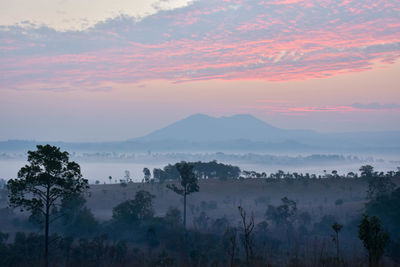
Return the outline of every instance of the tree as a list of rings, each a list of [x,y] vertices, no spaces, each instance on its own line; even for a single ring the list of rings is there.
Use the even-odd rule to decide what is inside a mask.
[[[376,198],[366,203],[366,213],[371,216],[377,216],[385,226],[385,228],[390,234],[391,239],[388,248],[389,256],[396,261],[400,263],[400,188],[398,188],[389,195],[383,195]]]
[[[374,177],[370,179],[368,186],[367,195],[367,199],[370,200],[374,200],[380,197],[384,196],[388,196],[392,193],[396,186],[389,177]]]
[[[122,223],[129,224],[133,224],[143,220],[152,218],[154,213],[153,208],[153,200],[155,196],[144,190],[141,190],[136,193],[135,199],[125,201],[113,208],[113,214],[112,216],[115,221]]]
[[[227,228],[223,237],[224,241],[224,247],[228,254],[230,259],[230,266],[233,267],[235,262],[235,256],[237,252],[238,248],[237,247],[237,232],[236,228],[232,228],[228,227]]]
[[[158,168],[154,168],[153,171],[153,175],[154,179],[158,180],[160,182],[158,183],[163,183],[165,179],[165,174],[163,170]]]
[[[336,248],[336,259],[338,263],[339,261],[339,233],[343,227],[344,226],[336,222],[332,225],[332,229],[333,229],[335,233],[336,234],[332,235],[332,239],[335,244]]]
[[[143,170],[144,176],[143,181],[147,183],[149,182],[151,177],[151,173],[149,169],[148,168],[144,168]]]
[[[169,207],[167,211],[165,216],[165,220],[166,220],[168,224],[175,226],[177,225],[181,225],[182,221],[182,217],[181,212],[178,208],[174,207]]]
[[[251,266],[250,264],[250,260],[252,260],[253,256],[253,243],[252,232],[254,228],[254,218],[253,213],[250,217],[249,223],[248,221],[247,223],[247,218],[246,211],[240,206],[238,206],[239,213],[241,217],[242,221],[242,223],[243,239],[242,239],[246,254],[246,266]]]
[[[58,213],[62,215],[62,226],[63,232],[69,236],[86,236],[96,232],[99,225],[93,214],[90,209],[86,207],[86,199],[80,194],[75,194],[71,196],[62,200],[60,208]]]
[[[364,165],[362,166],[361,166],[359,170],[361,173],[361,175],[362,177],[371,178],[373,174],[373,171],[374,167],[370,165]]]
[[[111,185],[112,181],[112,176],[107,177],[109,178],[110,182]]]
[[[270,205],[268,207],[266,214],[265,214],[268,219],[273,221],[278,226],[284,226],[282,225],[288,226],[292,221],[294,219],[297,212],[297,205],[295,201],[291,200],[286,197],[285,197],[281,199],[281,200],[283,204],[277,207]]]
[[[67,151],[61,152],[59,148],[48,145],[37,145],[37,151],[28,151],[28,160],[29,164],[22,167],[18,173],[18,179],[9,179],[8,184],[10,206],[15,207],[21,207],[21,210],[25,209],[32,212],[32,215],[39,214],[44,217],[45,227],[45,266],[48,266],[49,227],[50,225],[50,213],[52,209],[59,205],[61,201],[75,194],[79,194],[88,188],[88,181],[82,178],[80,167],[77,163],[69,161],[69,155]]]
[[[360,239],[363,243],[364,246],[368,252],[369,260],[369,266],[377,266],[382,256],[383,256],[386,245],[389,239],[389,234],[383,228],[379,219],[375,216],[370,217],[363,213],[363,218],[358,226],[359,230],[358,234]]]
[[[124,173],[125,173],[124,178],[126,183],[131,181],[131,177],[130,172],[129,170],[125,170]]]
[[[168,184],[167,187],[179,195],[183,196],[184,200],[184,228],[186,228],[186,199],[189,194],[199,191],[199,187],[197,183],[197,178],[193,171],[193,164],[182,161],[183,162],[177,163],[176,162],[175,166],[178,171],[180,176],[180,180],[181,188],[178,187],[174,184]]]

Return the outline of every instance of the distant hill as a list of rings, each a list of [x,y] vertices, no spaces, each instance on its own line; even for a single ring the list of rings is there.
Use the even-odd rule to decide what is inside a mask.
[[[130,141],[154,141],[167,140],[201,142],[229,141],[236,140],[246,140],[256,142],[284,142],[288,140],[294,140],[303,137],[315,138],[319,135],[315,132],[310,130],[286,130],[275,127],[251,115],[245,114],[241,114],[228,117],[213,117],[202,114],[195,114],[149,134],[143,137],[132,139]]]
[[[203,147],[219,149],[233,148],[236,150],[270,150],[277,151],[281,150],[288,151],[292,150],[297,151],[305,150],[307,151],[322,150],[326,152],[333,151],[344,151],[348,152],[365,151],[376,153],[383,151],[400,152],[400,132],[393,131],[389,131],[342,133],[320,133],[315,131],[299,129],[294,130],[282,129],[273,126],[251,115],[245,114],[241,114],[228,117],[213,117],[202,114],[195,114],[153,132],[143,137],[131,139],[132,142],[139,142],[152,143],[156,142],[160,144],[167,141],[179,148],[179,144],[187,148],[191,146],[197,149]]]

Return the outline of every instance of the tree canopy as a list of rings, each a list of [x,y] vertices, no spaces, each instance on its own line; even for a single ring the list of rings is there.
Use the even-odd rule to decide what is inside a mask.
[[[132,200],[128,200],[124,202],[120,203],[120,204],[113,208],[113,214],[112,216],[115,221],[122,223],[130,224],[137,223],[141,220],[152,218],[154,213],[153,208],[153,199],[155,196],[144,190],[139,190],[141,191],[136,192],[135,198]]]
[[[67,151],[61,152],[59,147],[48,145],[38,145],[36,151],[28,151],[28,164],[21,168],[18,174],[18,178],[9,180],[7,185],[9,192],[9,198],[10,206],[28,210],[37,218],[44,219],[45,227],[45,251],[46,267],[48,264],[48,239],[51,209],[61,204],[61,201],[69,197],[80,193],[88,188],[88,181],[82,177],[80,167],[77,163],[69,161],[69,155]]]

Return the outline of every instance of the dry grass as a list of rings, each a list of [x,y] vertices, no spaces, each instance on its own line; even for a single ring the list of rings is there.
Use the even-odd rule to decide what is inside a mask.
[[[269,204],[274,205],[280,205],[280,198],[287,197],[296,201],[300,211],[308,211],[314,219],[329,214],[345,219],[351,219],[352,215],[361,214],[365,201],[367,183],[361,179],[323,180],[313,180],[303,181],[299,180],[281,181],[274,181],[263,179],[247,179],[245,180],[231,180],[227,181],[213,180],[203,180],[199,181],[200,191],[189,196],[188,201],[188,210],[189,222],[203,210],[212,218],[226,217],[232,219],[237,219],[237,206],[241,205],[253,213],[258,220],[262,219]],[[109,219],[112,214],[112,208],[121,202],[133,198],[138,190],[146,190],[155,195],[155,207],[156,215],[164,215],[169,206],[182,207],[181,198],[173,192],[167,189],[165,184],[150,184],[132,183],[124,187],[119,184],[92,185],[88,196],[88,205],[99,219]],[[217,203],[217,208],[213,209],[201,202],[211,202]],[[334,204],[337,199],[343,199],[343,205]]]

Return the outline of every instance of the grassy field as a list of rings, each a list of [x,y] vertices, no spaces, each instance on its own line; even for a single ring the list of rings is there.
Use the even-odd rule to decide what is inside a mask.
[[[306,180],[282,180],[278,181],[269,179],[247,179],[243,180],[230,180],[226,181],[214,180],[203,180],[199,181],[200,191],[188,196],[188,223],[203,211],[211,218],[225,217],[231,221],[238,219],[237,206],[241,205],[247,210],[254,213],[256,220],[263,220],[268,205],[281,205],[281,198],[286,197],[296,201],[299,211],[308,211],[313,219],[317,220],[321,217],[328,214],[336,216],[344,222],[361,213],[366,199],[367,182],[362,179],[344,179],[336,180],[332,179]],[[112,216],[112,208],[123,201],[134,198],[135,194],[138,190],[146,190],[155,196],[155,214],[162,216],[171,205],[182,209],[182,198],[173,192],[166,188],[166,184],[150,184],[132,183],[125,186],[118,184],[92,185],[88,195],[88,206],[99,219],[106,220]]]

